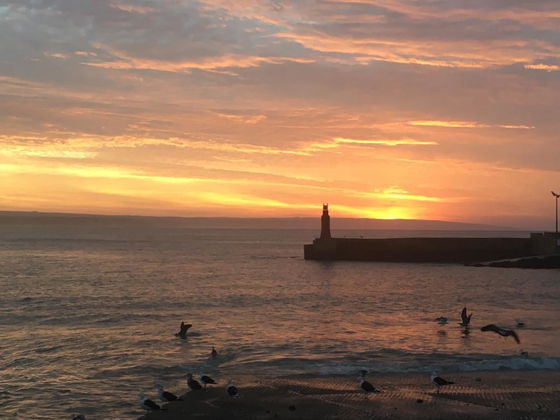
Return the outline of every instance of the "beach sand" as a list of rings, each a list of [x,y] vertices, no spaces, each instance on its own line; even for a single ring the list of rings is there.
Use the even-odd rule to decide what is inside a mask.
[[[489,372],[449,373],[441,372],[440,376],[457,384],[444,387],[438,395],[435,388],[431,383],[429,374],[369,374],[367,380],[383,391],[378,394],[366,394],[358,388],[356,378],[344,376],[314,377],[307,376],[270,378],[236,377],[235,383],[241,394],[240,399],[232,399],[225,394],[224,381],[206,391],[187,392],[181,401],[167,404],[165,411],[149,413],[139,418],[145,420],[212,419],[375,419],[379,418],[410,419],[560,419],[560,371],[494,371]]]

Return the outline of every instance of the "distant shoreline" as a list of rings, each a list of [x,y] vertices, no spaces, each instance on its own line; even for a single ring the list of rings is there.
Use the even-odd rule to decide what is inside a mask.
[[[62,224],[87,222],[92,223],[97,223],[101,222],[117,224],[136,223],[146,223],[152,225],[168,225],[174,223],[185,227],[208,228],[229,228],[248,229],[252,228],[291,229],[300,229],[319,230],[319,225],[316,217],[249,218],[245,217],[194,217],[162,216],[112,215],[23,211],[0,211],[0,224],[28,223],[58,223]],[[413,230],[452,231],[492,231],[527,232],[527,230],[509,227],[459,222],[432,220],[400,219],[388,220],[382,219],[338,218],[333,223],[333,229],[338,230]]]

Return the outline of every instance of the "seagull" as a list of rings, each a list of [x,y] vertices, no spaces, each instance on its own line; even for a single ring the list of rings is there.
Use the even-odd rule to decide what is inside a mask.
[[[188,387],[192,390],[201,390],[202,388],[201,384],[197,381],[198,380],[193,379],[193,375],[190,373],[188,373],[187,376],[187,381]]]
[[[215,347],[212,347],[211,356],[212,358],[216,358],[218,356],[218,352],[216,351]]]
[[[440,324],[442,325],[447,323],[448,321],[449,320],[445,317],[441,316],[435,319],[435,321],[436,321]]]
[[[207,385],[208,384],[216,384],[215,380],[210,377],[206,375],[202,375],[200,378],[201,382],[204,384],[204,388],[206,391]]]
[[[140,402],[140,407],[144,409],[149,411],[156,410],[160,410],[161,408],[160,406],[150,399],[146,397],[145,396],[143,392],[139,393]]]
[[[481,331],[491,331],[496,333],[504,337],[512,336],[519,345],[520,341],[520,340],[517,334],[514,330],[507,329],[499,327],[494,324],[490,324],[481,328]]]
[[[451,382],[446,380],[439,376],[438,376],[437,372],[432,372],[431,379],[433,383],[437,385],[437,392],[439,395],[440,387],[442,386],[454,384],[454,382]]]
[[[519,328],[521,328],[525,326],[525,325],[524,321],[520,320],[516,320],[516,326]]]
[[[553,196],[557,198],[560,198],[560,194],[555,193],[554,191],[550,191]]]
[[[163,385],[158,384],[154,387],[158,390],[158,396],[160,400],[164,402],[168,402],[172,401],[179,400],[179,398],[171,392],[165,391]]]
[[[226,392],[230,397],[235,398],[239,398],[239,392],[237,388],[233,383],[232,379],[230,377],[226,386]]]
[[[469,324],[472,316],[472,312],[471,314],[467,316],[467,309],[468,308],[464,307],[461,313],[462,324],[459,324],[465,327],[468,327]]]
[[[381,391],[377,389],[369,382],[364,379],[364,376],[358,376],[358,385],[361,389],[367,393],[377,393],[381,392]]]
[[[186,339],[188,329],[192,327],[192,324],[185,324],[182,320],[180,327],[180,331],[174,335],[183,339]]]

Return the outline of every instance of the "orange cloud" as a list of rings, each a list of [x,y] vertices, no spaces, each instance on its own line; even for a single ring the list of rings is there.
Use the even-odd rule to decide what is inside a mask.
[[[155,10],[152,7],[137,5],[129,3],[113,2],[111,4],[110,2],[110,7],[131,13],[146,14]]]
[[[558,71],[560,70],[560,66],[556,65],[550,65],[544,64],[540,63],[542,64],[528,64],[524,65],[524,68],[529,69],[538,70],[542,70],[550,72],[553,71]]]
[[[491,125],[468,121],[449,121],[427,120],[420,120],[416,121],[410,121],[406,123],[414,126],[428,126],[450,128],[487,128],[494,127],[510,129],[534,129],[534,126],[520,125]]]
[[[227,54],[219,56],[204,57],[196,60],[170,60],[152,59],[136,57],[121,51],[100,43],[93,43],[93,47],[106,51],[117,59],[109,61],[90,61],[84,62],[81,64],[97,67],[122,70],[131,69],[154,70],[168,72],[183,72],[196,69],[210,71],[219,71],[220,69],[257,67],[263,64],[278,64],[289,62],[309,63],[315,61],[307,58],[289,57],[272,57],[254,56],[238,54]]]
[[[437,145],[438,143],[434,141],[425,141],[412,139],[384,140],[362,140],[338,137],[334,139],[335,143],[351,144],[374,145],[396,146],[403,145]]]

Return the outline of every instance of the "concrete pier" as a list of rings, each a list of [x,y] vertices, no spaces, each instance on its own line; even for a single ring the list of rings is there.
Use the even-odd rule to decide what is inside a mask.
[[[558,253],[560,249],[557,236],[553,233],[533,233],[527,238],[465,238],[457,237],[453,238],[445,237],[371,239],[353,238],[334,238],[330,236],[330,219],[328,219],[328,205],[323,205],[322,226],[321,236],[314,240],[312,244],[304,245],[304,258],[311,260],[343,260],[366,261],[455,263],[469,264],[492,261],[552,254]]]

